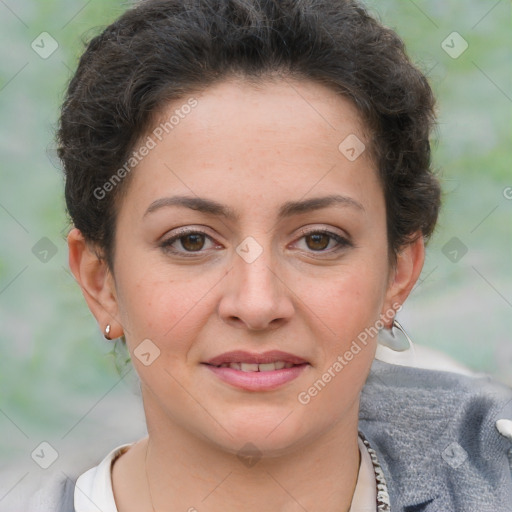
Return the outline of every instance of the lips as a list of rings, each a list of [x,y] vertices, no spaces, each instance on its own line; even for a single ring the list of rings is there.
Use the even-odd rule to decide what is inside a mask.
[[[246,391],[255,392],[264,392],[276,390],[298,378],[306,373],[311,364],[300,357],[284,352],[275,350],[259,354],[242,351],[235,351],[224,353],[201,364],[218,379],[228,384],[232,387]]]
[[[292,354],[277,350],[269,351],[262,353],[252,353],[245,351],[238,350],[224,353],[209,360],[204,364],[220,367],[229,367],[246,371],[269,371],[277,369],[286,368],[296,365],[308,364],[304,359]],[[235,366],[240,364],[240,367]]]

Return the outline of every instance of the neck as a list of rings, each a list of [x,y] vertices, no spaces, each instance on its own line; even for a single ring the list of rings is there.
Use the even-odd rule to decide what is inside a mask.
[[[337,512],[349,510],[359,470],[359,451],[357,441],[357,418],[358,404],[355,403],[351,421],[341,421],[329,430],[315,436],[315,440],[305,439],[284,449],[272,450],[258,441],[252,444],[264,448],[253,453],[244,440],[239,446],[247,446],[246,453],[234,447],[231,452],[208,439],[202,438],[163,418],[156,418],[147,409],[148,426],[149,438],[136,444],[130,457],[125,458],[125,467],[117,472],[118,491],[122,490],[122,496],[116,496],[119,512],[134,510],[152,510],[150,503],[155,511],[172,510],[219,512],[239,511],[242,504],[246,512],[289,512],[308,511]],[[129,497],[129,489],[120,489],[120,482],[130,482],[129,474],[136,483],[132,486],[133,496]],[[117,479],[113,478],[115,491]]]

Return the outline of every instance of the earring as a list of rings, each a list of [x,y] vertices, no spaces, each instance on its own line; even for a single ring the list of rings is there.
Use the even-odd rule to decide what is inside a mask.
[[[382,345],[387,347],[396,352],[402,352],[413,348],[413,343],[409,336],[398,321],[395,318],[390,329],[382,329],[379,333],[379,343]]]
[[[111,329],[111,325],[109,324],[107,324],[104,331],[104,338],[107,340],[111,340],[112,338],[110,336]]]

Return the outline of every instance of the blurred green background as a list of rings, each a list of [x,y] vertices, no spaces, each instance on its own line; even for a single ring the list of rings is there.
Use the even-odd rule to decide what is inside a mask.
[[[43,471],[31,460],[31,452],[44,440],[55,448],[63,460],[86,450],[92,465],[111,448],[144,433],[144,422],[135,378],[123,352],[104,341],[68,268],[62,174],[55,153],[54,132],[63,93],[86,41],[131,4],[112,0],[71,1],[67,0],[1,0],[0,5],[0,235],[0,467],[15,465],[21,469],[0,483],[0,499],[25,475]],[[512,65],[511,4],[505,0],[366,1],[371,11],[403,37],[412,58],[429,77],[438,99],[439,123],[434,138],[434,163],[441,177],[445,193],[443,210],[437,231],[430,244],[422,277],[399,316],[415,343],[441,350],[473,369],[512,385],[512,187],[511,159]],[[59,48],[46,56],[54,39]],[[463,53],[454,57],[465,45],[469,45]]]

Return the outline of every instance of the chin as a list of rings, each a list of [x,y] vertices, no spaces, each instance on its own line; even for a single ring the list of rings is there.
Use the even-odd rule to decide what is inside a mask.
[[[222,428],[223,435],[221,440],[217,439],[216,443],[225,451],[241,457],[244,451],[257,452],[260,456],[271,457],[277,457],[285,454],[298,447],[307,435],[304,430],[305,426],[303,422],[298,421],[298,415],[290,414],[292,409],[287,408],[286,410],[272,411],[255,410],[249,415],[240,414],[225,420],[230,437]]]

